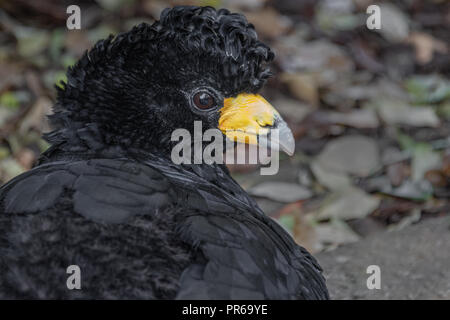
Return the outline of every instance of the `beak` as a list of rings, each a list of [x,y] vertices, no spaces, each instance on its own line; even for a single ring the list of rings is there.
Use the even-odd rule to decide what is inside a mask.
[[[280,150],[285,152],[289,155],[293,155],[295,148],[295,142],[291,131],[285,122],[271,104],[260,95],[254,94],[243,93],[233,98],[228,98],[224,100],[224,106],[220,111],[219,128],[229,140],[252,145],[259,145],[263,142],[274,150]],[[274,130],[276,129],[278,134]]]

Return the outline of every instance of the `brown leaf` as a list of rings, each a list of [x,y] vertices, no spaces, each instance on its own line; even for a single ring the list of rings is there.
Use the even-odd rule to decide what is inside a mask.
[[[314,106],[318,106],[319,100],[318,87],[317,78],[314,74],[304,73],[284,73],[280,76],[282,81],[287,84],[292,95],[300,100],[305,101],[309,103]]]
[[[248,21],[254,25],[257,32],[263,36],[270,38],[275,38],[280,36],[284,34],[288,31],[292,24],[292,23],[288,18],[281,15],[278,12],[271,8],[266,8],[257,12],[250,12],[246,14]]]
[[[356,128],[376,128],[380,125],[376,114],[373,110],[369,109],[356,109],[346,113],[334,112],[330,111],[325,113],[326,115],[326,119],[331,123],[344,125]]]
[[[36,159],[36,155],[31,149],[25,148],[23,149],[21,149],[16,156],[16,158],[18,162],[21,166],[27,170],[31,169],[33,164]]]
[[[91,41],[89,41],[86,31],[82,30],[70,30],[72,31],[66,33],[65,42],[65,47],[72,53],[77,56],[81,56],[84,52],[92,47],[92,45]]]
[[[284,217],[291,217],[293,221],[292,235],[296,243],[306,248],[310,252],[317,252],[319,248],[319,244],[317,242],[317,238],[315,228],[312,222],[309,217],[305,215],[302,208],[303,206],[301,201],[288,204],[280,209],[275,215],[277,219],[281,219]]]
[[[447,152],[444,156],[442,161],[443,161],[442,167],[442,171],[446,177],[450,178],[450,152]]]
[[[430,170],[425,173],[425,179],[427,179],[433,186],[438,187],[445,187],[447,184],[447,180],[442,172],[438,170]]]
[[[329,171],[344,174],[344,173],[365,177],[374,172],[381,164],[378,144],[376,140],[370,137],[359,135],[349,135],[329,141],[318,156],[316,160],[320,166]]]
[[[409,166],[402,162],[398,162],[393,164],[392,164],[387,167],[387,174],[389,178],[390,182],[392,186],[397,187],[401,185],[410,175],[411,171]]]
[[[414,32],[408,37],[407,42],[412,44],[415,48],[415,57],[419,64],[426,64],[430,62],[433,58],[434,52],[438,52],[444,54],[448,53],[448,49],[446,43],[440,40],[436,39],[432,36],[428,34],[421,32]]]
[[[48,127],[46,121],[46,116],[51,113],[52,103],[50,99],[42,95],[35,103],[22,121],[20,125],[20,132],[26,132],[30,129],[35,129],[40,132],[45,131]]]

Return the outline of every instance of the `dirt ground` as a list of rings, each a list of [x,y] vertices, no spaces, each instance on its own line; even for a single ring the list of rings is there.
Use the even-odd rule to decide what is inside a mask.
[[[450,299],[450,241],[450,217],[445,217],[427,220],[415,225],[409,226],[399,231],[380,233],[353,244],[342,246],[333,251],[320,253],[317,257],[325,272],[331,297],[335,299]],[[378,265],[381,270],[381,289],[368,289],[366,283],[368,276],[366,270],[369,265]]]

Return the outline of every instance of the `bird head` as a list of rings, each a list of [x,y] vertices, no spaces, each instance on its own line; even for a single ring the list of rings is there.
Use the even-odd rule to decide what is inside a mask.
[[[244,16],[222,9],[217,11],[210,7],[188,7],[182,6],[164,10],[159,21],[151,25],[143,23],[128,32],[100,41],[77,62],[68,72],[67,82],[59,91],[54,113],[50,118],[55,130],[46,137],[52,143],[61,142],[78,147],[82,144],[90,149],[102,148],[106,145],[124,149],[133,148],[169,154],[171,146],[171,131],[182,127],[193,133],[195,121],[201,121],[203,130],[216,128],[235,141],[257,145],[273,129],[279,129],[279,140],[281,148],[289,154],[293,154],[294,144],[293,135],[279,114],[258,92],[270,75],[267,64],[275,57],[271,49],[258,40],[253,25],[249,24]]]

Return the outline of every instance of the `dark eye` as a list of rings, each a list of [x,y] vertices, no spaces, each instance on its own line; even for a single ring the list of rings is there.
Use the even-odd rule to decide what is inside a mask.
[[[209,109],[215,106],[216,104],[214,98],[207,92],[202,91],[204,92],[199,92],[194,95],[193,100],[194,103],[197,108],[204,110]]]

